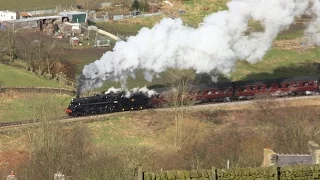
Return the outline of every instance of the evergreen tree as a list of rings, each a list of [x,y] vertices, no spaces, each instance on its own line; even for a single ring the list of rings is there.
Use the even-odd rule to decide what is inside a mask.
[[[133,11],[134,10],[138,10],[140,7],[140,2],[138,0],[134,0],[132,6]]]

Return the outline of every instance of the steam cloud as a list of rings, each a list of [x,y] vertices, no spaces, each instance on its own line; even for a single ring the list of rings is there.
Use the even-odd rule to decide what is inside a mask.
[[[142,87],[137,87],[130,90],[125,89],[117,88],[112,87],[108,89],[105,93],[106,94],[112,93],[116,93],[125,92],[125,97],[129,98],[130,97],[134,94],[135,94],[139,93],[144,94],[149,97],[153,97],[152,96],[157,94],[157,92],[153,90],[149,90],[146,86]]]
[[[205,17],[201,26],[197,28],[188,27],[184,25],[181,19],[176,19],[166,18],[152,28],[142,28],[137,35],[129,38],[127,42],[118,42],[112,51],[107,52],[98,60],[90,64],[85,66],[82,72],[85,78],[81,82],[81,90],[87,90],[101,86],[103,81],[107,80],[120,81],[124,86],[129,76],[135,77],[134,71],[137,69],[144,69],[145,80],[152,81],[153,77],[164,71],[168,68],[194,68],[197,73],[208,73],[212,70],[215,69],[227,75],[235,68],[236,61],[243,60],[254,63],[262,59],[267,50],[271,47],[272,42],[278,33],[288,28],[293,23],[295,18],[305,14],[312,14],[317,16],[320,12],[320,4],[319,0],[232,0],[227,4],[228,10],[215,13]],[[258,21],[264,29],[262,32],[254,32],[247,34],[248,24],[250,20]],[[315,28],[309,28],[309,34],[316,34]],[[320,42],[320,37],[318,33],[315,38],[316,42]],[[319,24],[320,20],[316,20],[314,25]]]

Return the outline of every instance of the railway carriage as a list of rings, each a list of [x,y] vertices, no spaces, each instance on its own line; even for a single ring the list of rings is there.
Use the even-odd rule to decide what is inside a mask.
[[[319,91],[319,76],[300,76],[302,77],[286,78],[268,79],[264,80],[250,81],[243,81],[233,82],[235,90],[235,94],[234,99],[251,99],[258,94],[269,94],[273,96],[281,96],[279,97],[285,96],[304,95],[317,94]]]

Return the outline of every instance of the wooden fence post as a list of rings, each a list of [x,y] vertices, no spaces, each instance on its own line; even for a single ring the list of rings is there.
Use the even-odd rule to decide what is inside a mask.
[[[275,180],[279,180],[280,178],[280,170],[277,165],[274,166],[275,174]]]
[[[138,169],[138,180],[143,180],[143,173],[142,166],[139,166]]]
[[[212,168],[212,180],[217,180],[217,169],[213,167]]]

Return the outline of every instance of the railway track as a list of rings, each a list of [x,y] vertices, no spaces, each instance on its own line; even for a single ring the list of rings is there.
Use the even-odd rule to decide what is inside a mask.
[[[128,113],[131,111],[125,111],[123,112],[119,112],[103,114],[98,114],[86,116],[70,117],[66,115],[64,116],[53,117],[47,118],[42,118],[45,120],[49,122],[75,123],[76,122],[85,122],[85,123],[101,121],[101,119],[103,119],[108,118],[111,114],[120,113]],[[34,119],[32,120],[24,120],[9,122],[4,122],[0,123],[0,132],[16,128],[28,127],[31,126],[38,125],[44,121],[39,119]],[[254,100],[238,101],[225,102],[200,104],[192,106],[187,106],[183,108],[186,108],[195,109],[215,107],[230,106],[239,106],[248,105],[258,100],[255,99]],[[320,95],[315,95],[313,96],[302,96],[288,97],[284,97],[273,99],[270,100],[272,101],[286,101],[308,99],[320,99]],[[173,108],[160,108],[158,109],[154,109],[157,110],[169,110]],[[269,100],[264,100],[267,101]]]

